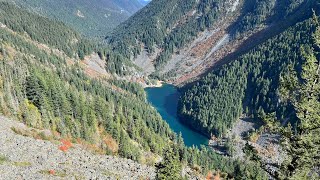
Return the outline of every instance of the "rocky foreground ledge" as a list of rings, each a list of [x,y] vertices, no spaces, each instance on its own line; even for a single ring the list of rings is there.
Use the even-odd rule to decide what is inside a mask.
[[[0,179],[82,179],[153,179],[156,177],[155,168],[139,164],[131,160],[102,155],[96,155],[82,149],[80,145],[75,145],[66,152],[61,151],[58,147],[62,144],[56,144],[49,141],[40,140],[20,135],[15,133],[12,129],[12,127],[28,128],[19,122],[10,120],[0,115]]]

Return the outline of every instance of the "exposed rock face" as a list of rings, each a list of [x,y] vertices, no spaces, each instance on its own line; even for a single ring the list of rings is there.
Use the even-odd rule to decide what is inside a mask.
[[[0,179],[155,179],[155,168],[139,164],[131,160],[102,155],[95,155],[86,151],[79,145],[75,145],[66,152],[59,150],[61,144],[60,142],[54,143],[47,141],[36,139],[19,135],[13,132],[12,127],[19,128],[29,128],[18,122],[10,120],[4,117],[0,116]]]
[[[258,153],[257,155],[261,158],[261,163],[263,164],[264,168],[269,174],[269,179],[274,179],[273,177],[287,156],[280,143],[281,137],[280,135],[271,133],[267,131],[260,132],[258,138],[254,143],[244,139],[245,134],[252,132],[261,127],[262,123],[253,120],[249,118],[240,118],[238,122],[234,126],[231,130],[229,134],[229,138],[234,138],[234,153],[232,157],[236,159],[240,159],[244,160],[246,155],[243,151],[246,143],[248,143],[256,149]]]

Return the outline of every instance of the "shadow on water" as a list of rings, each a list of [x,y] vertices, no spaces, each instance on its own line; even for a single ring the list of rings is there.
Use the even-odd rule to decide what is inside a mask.
[[[169,95],[165,97],[165,101],[164,108],[166,109],[167,113],[176,118],[177,118],[177,108],[178,104],[179,94],[177,91],[176,93],[170,94]]]
[[[160,114],[164,120],[168,123],[171,129],[178,134],[181,132],[183,138],[186,145],[188,146],[192,146],[194,145],[199,147],[201,145],[207,145],[208,143],[208,138],[191,129],[180,122],[177,115],[177,107],[178,105],[179,93],[175,86],[169,85],[165,85],[159,88],[146,88],[145,90],[147,94],[147,98],[149,102],[153,105]]]

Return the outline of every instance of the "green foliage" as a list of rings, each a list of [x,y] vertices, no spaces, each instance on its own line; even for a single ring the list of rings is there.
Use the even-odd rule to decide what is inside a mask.
[[[229,157],[222,156],[216,153],[212,149],[202,146],[200,149],[195,147],[187,147],[185,146],[181,137],[178,137],[173,145],[167,148],[164,153],[162,162],[157,165],[157,179],[181,179],[187,177],[181,177],[181,167],[187,165],[203,175],[207,175],[208,171],[217,171],[222,172],[227,174],[228,179],[267,179],[267,175],[257,164],[250,161],[245,161],[235,160]]]
[[[175,142],[172,151],[175,156],[170,160],[170,153],[164,156],[174,164],[174,171],[177,175],[182,165],[187,162],[191,166],[200,165],[204,174],[210,170],[217,169],[228,173],[231,177],[240,175],[249,179],[256,177],[265,177],[261,170],[253,166],[232,160],[219,155],[208,149],[188,148],[183,144],[182,138],[176,138],[166,123],[152,107],[145,102],[145,95],[142,88],[137,85],[120,81],[110,81],[110,83],[127,93],[123,93],[111,89],[106,82],[90,79],[77,67],[67,67],[61,58],[52,54],[48,54],[23,39],[0,28],[1,43],[6,51],[9,46],[19,51],[14,57],[7,55],[0,62],[0,75],[1,79],[0,94],[0,110],[9,116],[16,117],[30,126],[55,130],[65,136],[82,139],[92,143],[98,144],[102,143],[98,129],[104,129],[119,145],[118,154],[123,157],[139,160],[141,155],[144,151],[150,151],[162,155],[164,149],[168,149],[168,143]],[[45,67],[56,67],[51,69]]]
[[[125,58],[120,54],[101,44],[97,44],[85,39],[78,33],[66,26],[60,22],[50,20],[47,18],[33,14],[14,5],[2,2],[0,2],[0,22],[4,23],[8,27],[14,31],[29,38],[42,44],[51,48],[55,48],[63,52],[70,57],[74,57],[81,60],[87,55],[89,55],[96,51],[99,54],[100,58],[108,62],[105,68],[108,72],[122,76],[130,74],[126,69],[132,67],[132,62]],[[25,51],[25,48],[31,48],[29,44],[25,43],[21,50]],[[40,50],[35,49],[36,52]],[[39,52],[38,54],[43,53]]]
[[[245,153],[246,157],[253,161],[258,162],[260,162],[261,158],[258,155],[258,153],[256,149],[247,142],[245,145],[244,149],[243,147],[243,152]]]
[[[118,25],[125,20],[131,15],[144,6],[136,0],[107,0],[109,1],[101,0],[93,0],[89,1],[85,0],[79,0],[75,1],[69,0],[48,0],[44,1],[40,0],[1,0],[4,1],[13,2],[19,6],[29,10],[35,13],[52,19],[56,19],[67,24],[83,34],[90,37],[100,38],[108,33]]]
[[[253,31],[263,26],[271,24],[282,19],[284,19],[296,12],[300,7],[303,3],[309,3],[309,1],[303,0],[283,0],[279,2],[275,0],[245,0],[241,14],[241,15],[233,26],[234,26],[233,34],[236,38],[247,33],[248,31]]]
[[[113,49],[123,55],[128,59],[135,57],[143,51],[150,53],[154,53],[156,48],[160,50],[155,62],[156,69],[161,69],[170,59],[173,53],[179,52],[180,49],[187,45],[195,39],[199,33],[212,28],[216,22],[225,21],[224,17],[236,15],[234,14],[238,12],[230,12],[231,3],[227,1],[217,0],[174,0],[170,1],[162,0],[154,0],[145,8],[140,11],[116,28],[113,32],[111,36],[107,38]],[[240,15],[231,26],[228,30],[233,38],[238,38],[267,25],[272,24],[286,18],[294,13],[304,4],[309,3],[307,0],[286,0],[279,2],[275,0],[245,0],[238,5],[241,6]]]
[[[168,61],[174,51],[184,46],[193,40],[199,32],[211,27],[215,22],[218,17],[221,17],[226,14],[227,4],[225,1],[219,0],[203,0],[199,1],[193,0],[173,0],[169,1],[163,0],[156,0],[151,2],[148,6],[137,13],[127,21],[114,30],[112,35],[107,38],[114,49],[129,59],[129,58],[133,56],[135,57],[142,52],[141,45],[143,45],[145,50],[149,53],[154,53],[155,47],[163,49],[162,51],[156,60],[155,65],[158,69]]]
[[[274,12],[274,8],[276,5],[276,0],[248,0],[244,2],[244,7],[242,11],[243,11],[241,17],[240,16],[236,25],[235,24],[236,29],[235,36],[238,36],[248,31],[252,31],[256,29],[257,27],[265,25],[267,18],[270,18]]]
[[[162,120],[160,115],[150,106],[145,101],[145,94],[143,89],[136,84],[119,81],[110,81],[108,82],[92,79],[86,76],[78,66],[71,66],[67,65],[63,57],[53,52],[49,53],[39,48],[32,42],[25,38],[23,34],[11,32],[1,27],[0,32],[1,55],[0,66],[0,112],[8,116],[15,117],[30,126],[38,128],[46,128],[58,132],[63,136],[82,139],[94,144],[100,145],[102,149],[108,150],[103,141],[101,130],[112,136],[113,140],[119,145],[119,152],[114,152],[119,154],[123,157],[139,160],[142,151],[150,151],[157,154],[161,154],[163,149],[173,136],[173,134],[168,125]],[[38,19],[37,32],[45,32],[41,25],[42,21],[40,17],[33,18],[33,16],[19,9],[6,4],[0,4],[4,7],[8,7],[7,12],[11,7],[15,10],[18,16],[25,14],[25,16],[31,18],[35,21]],[[65,34],[66,38],[71,34],[63,28],[59,29],[52,28],[56,31],[55,34]],[[47,43],[55,41],[48,38]],[[10,16],[14,21],[15,16]],[[34,40],[42,38],[35,37]]]
[[[212,134],[223,136],[226,132],[241,115],[246,108],[247,114],[252,115],[257,118],[265,116],[266,113],[276,111],[280,121],[284,121],[291,114],[292,106],[278,103],[278,97],[280,74],[287,68],[290,63],[296,66],[301,63],[300,45],[311,44],[311,38],[312,28],[310,28],[310,19],[292,27],[280,34],[259,45],[247,53],[239,57],[232,62],[220,68],[215,70],[187,89],[183,89],[184,92],[179,103],[179,113],[183,122],[200,131],[208,136]]]
[[[282,88],[285,93],[283,98],[288,100],[294,107],[295,115],[298,119],[296,127],[292,129],[291,125],[286,128],[282,128],[281,132],[284,138],[284,145],[286,152],[287,150],[288,157],[281,167],[281,171],[278,176],[281,178],[288,177],[291,179],[308,179],[311,177],[318,179],[320,175],[313,169],[320,166],[320,162],[318,157],[320,152],[320,139],[318,135],[320,132],[320,104],[319,100],[320,96],[320,63],[318,55],[319,51],[319,43],[320,25],[317,18],[314,14],[312,21],[312,27],[315,31],[312,35],[313,39],[313,46],[303,46],[301,49],[301,53],[303,57],[303,61],[301,67],[301,72],[297,73],[291,69],[287,72],[289,75],[281,84]],[[287,86],[292,82],[294,82],[292,86]]]
[[[0,2],[0,22],[4,23],[7,27],[16,32],[25,35],[33,40],[50,46],[58,49],[66,53],[69,57],[73,57],[78,55],[80,59],[83,59],[83,56],[93,53],[93,45],[89,43],[89,41],[82,39],[80,35],[60,22],[52,21],[48,19],[28,12],[8,3]]]
[[[201,166],[202,174],[206,174],[210,171],[219,171],[224,172],[228,174],[228,178],[233,179],[231,178],[238,179],[267,179],[267,175],[257,164],[250,161],[245,161],[235,160],[229,157],[225,157],[217,154],[210,149],[202,146],[201,149],[195,148],[186,148],[182,151],[180,153],[180,157],[185,157],[185,161],[189,164],[190,167]],[[184,155],[181,153],[184,152]]]
[[[173,148],[169,147],[170,148],[166,149],[164,153],[162,162],[157,166],[157,179],[162,180],[177,180],[182,179],[181,174],[182,169],[180,161],[177,153],[173,151]]]
[[[22,114],[21,114],[23,118],[25,124],[27,124],[29,126],[37,128],[42,128],[43,126],[42,127],[41,115],[38,109],[35,105],[31,103],[27,100],[25,100],[25,101],[22,105],[21,103]]]
[[[17,17],[21,18],[25,14],[33,23],[25,24],[16,20],[14,15],[6,17],[13,25],[17,26],[16,34],[4,28],[0,28],[0,112],[7,116],[14,117],[32,127],[49,129],[59,132],[63,137],[78,138],[97,145],[107,152],[113,153],[104,145],[103,135],[108,134],[119,146],[118,152],[113,152],[123,157],[139,160],[141,155],[147,151],[160,155],[164,154],[163,168],[159,174],[159,178],[162,174],[179,178],[182,165],[187,163],[192,167],[197,165],[201,167],[204,174],[210,170],[220,170],[227,173],[230,178],[261,179],[266,179],[265,173],[257,166],[249,162],[237,161],[217,154],[211,150],[203,147],[201,150],[197,148],[187,148],[183,143],[181,136],[177,138],[168,125],[152,107],[145,102],[145,94],[142,88],[135,84],[122,81],[104,81],[90,78],[76,65],[72,66],[67,64],[64,57],[54,52],[48,52],[36,46],[35,41],[46,43],[51,47],[60,48],[54,42],[60,42],[60,38],[65,37],[66,42],[62,42],[61,51],[68,51],[68,38],[73,37],[65,27],[58,28],[52,27],[56,32],[52,32],[43,27],[42,23],[54,25],[56,23],[30,14],[15,7],[7,4],[0,4],[7,11],[17,11]],[[121,55],[115,55],[108,49],[101,48],[98,52],[100,56],[110,61],[115,71],[122,72]],[[28,34],[39,31],[39,37],[34,33],[33,42],[26,38],[23,31],[19,31],[19,24],[30,30]],[[79,50],[85,52],[86,42],[83,47],[80,43],[71,50],[75,55]],[[57,38],[50,34],[50,39],[44,39],[44,32],[57,34]],[[34,23],[37,29],[32,28]],[[166,174],[167,170],[172,173]],[[174,143],[172,147],[168,144]]]
[[[0,165],[1,165],[9,160],[8,159],[6,156],[0,155]]]

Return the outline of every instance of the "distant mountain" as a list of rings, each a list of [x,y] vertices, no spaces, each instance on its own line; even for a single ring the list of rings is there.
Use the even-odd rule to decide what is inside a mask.
[[[150,2],[152,1],[150,0],[139,0],[139,1],[142,5],[146,5]]]
[[[89,0],[91,1],[83,0],[48,0],[44,1],[24,0],[0,0],[1,1],[6,1],[13,2],[17,5],[21,7],[26,8],[31,11],[47,17],[57,19],[64,22],[75,29],[88,36],[101,36],[105,35],[122,22],[124,21],[144,6],[146,3],[145,1],[137,0]]]
[[[112,2],[111,0],[112,3],[116,4],[119,8],[127,12],[131,15],[138,11],[139,10],[145,5],[149,2],[148,1],[140,0],[113,0]],[[100,0],[103,1],[105,2],[105,0]],[[110,3],[110,1],[109,0],[108,3]]]

